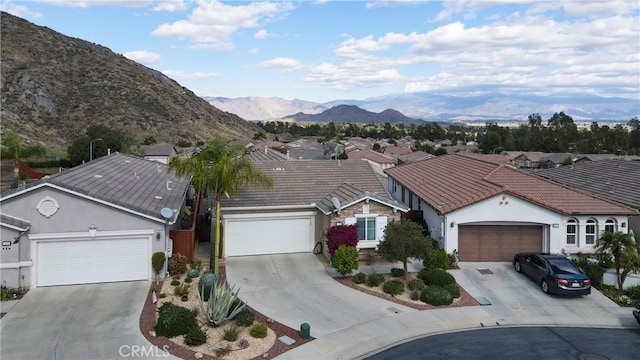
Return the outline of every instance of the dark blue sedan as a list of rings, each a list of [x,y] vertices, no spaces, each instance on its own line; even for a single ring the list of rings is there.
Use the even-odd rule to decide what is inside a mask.
[[[542,287],[543,292],[561,295],[587,295],[591,293],[591,281],[571,260],[559,254],[519,253],[514,256],[513,265],[516,271],[527,275]]]

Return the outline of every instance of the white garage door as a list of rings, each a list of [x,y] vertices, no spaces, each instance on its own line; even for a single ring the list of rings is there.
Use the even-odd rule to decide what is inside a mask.
[[[37,275],[37,286],[46,286],[76,284],[145,280],[149,279],[150,263],[149,238],[132,237],[132,238],[80,240],[66,241],[41,241],[37,243],[37,257],[36,261]]]
[[[313,217],[308,216],[300,217],[268,218],[236,219],[226,219],[224,229],[226,256],[235,256],[306,252],[311,252],[313,244]]]

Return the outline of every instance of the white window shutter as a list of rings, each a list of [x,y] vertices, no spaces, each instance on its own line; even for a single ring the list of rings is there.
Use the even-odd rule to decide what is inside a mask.
[[[386,227],[387,223],[387,216],[378,216],[380,217],[376,217],[375,221],[376,231],[376,240],[383,240],[384,235],[384,231]]]
[[[357,223],[357,219],[354,217],[347,217],[349,218],[345,218],[344,224],[347,225],[352,225]]]

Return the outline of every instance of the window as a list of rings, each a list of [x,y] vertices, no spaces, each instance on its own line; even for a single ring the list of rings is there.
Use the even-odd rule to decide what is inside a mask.
[[[365,240],[376,240],[375,233],[376,228],[375,225],[375,217],[363,217],[361,218],[357,218],[358,230],[358,238],[360,241]]]
[[[615,232],[615,223],[613,219],[607,219],[605,223],[605,232]]]
[[[394,179],[392,179],[392,183],[393,193],[396,193],[397,191],[397,181]]]
[[[401,186],[401,200],[404,204],[405,200],[405,190],[404,186]]]
[[[566,230],[566,243],[569,245],[576,245],[577,231],[577,224],[576,220],[572,219],[571,219],[567,221]]]
[[[587,221],[585,233],[586,233],[585,239],[586,241],[586,245],[595,245],[596,235],[596,222],[591,219]]]
[[[408,205],[411,211],[412,209],[413,211],[413,193],[411,192],[409,192],[409,205]]]

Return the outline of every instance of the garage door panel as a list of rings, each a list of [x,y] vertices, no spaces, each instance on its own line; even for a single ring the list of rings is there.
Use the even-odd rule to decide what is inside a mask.
[[[119,239],[105,239],[62,241],[46,241],[37,243],[37,286],[65,285],[140,280],[147,280],[149,276],[149,243],[148,238],[121,238]]]
[[[459,259],[463,261],[512,261],[514,255],[519,252],[542,252],[542,226],[518,226],[496,225],[460,225],[458,238],[459,246]]]
[[[235,256],[269,254],[285,253],[308,252],[312,250],[313,221],[311,217],[298,217],[296,218],[242,219],[227,220],[224,232],[226,240],[225,246],[226,250],[226,256]]]

